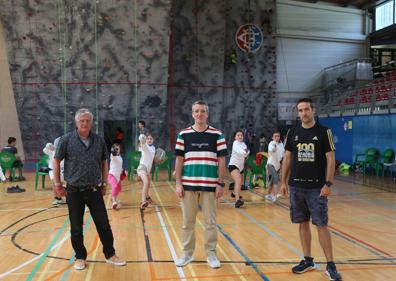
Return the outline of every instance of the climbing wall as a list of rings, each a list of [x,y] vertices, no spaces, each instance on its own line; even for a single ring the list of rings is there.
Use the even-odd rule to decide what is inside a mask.
[[[45,143],[74,128],[74,112],[82,106],[90,108],[95,116],[95,130],[101,133],[104,120],[129,120],[134,133],[137,120],[143,119],[154,134],[158,145],[167,149],[174,147],[174,138],[177,131],[191,124],[191,103],[198,99],[205,99],[210,105],[210,123],[224,131],[228,138],[236,128],[252,123],[257,134],[264,132],[268,134],[276,127],[275,66],[275,40],[272,33],[274,29],[275,15],[273,0],[214,0],[210,1],[192,0],[117,0],[68,1],[64,0],[45,1],[35,0],[28,1],[4,0],[0,2],[0,17],[6,32],[11,75],[26,156],[29,161],[38,158]],[[235,43],[235,33],[239,26],[248,23],[253,23],[260,28],[264,36],[263,46],[251,55],[239,50]]]
[[[206,100],[210,107],[210,113],[209,122],[214,126],[222,129],[229,139],[236,128],[245,127],[251,122],[257,134],[263,133],[270,134],[276,127],[276,98],[275,94],[276,86],[275,78],[276,68],[276,41],[274,36],[275,8],[274,1],[258,1],[217,0],[213,1],[174,1],[172,7],[173,19],[171,28],[172,32],[170,47],[170,69],[168,95],[168,100],[175,103],[169,107],[171,130],[177,131],[191,124],[191,103],[198,99]],[[242,51],[235,44],[235,34],[239,26],[247,23],[253,23],[261,28],[264,38],[262,47],[254,53],[249,54]],[[232,53],[236,56],[235,61],[231,61]]]
[[[224,83],[227,87],[224,90],[222,107],[225,114],[222,117],[223,125],[229,133],[233,132],[236,128],[245,127],[252,123],[254,132],[258,135],[264,132],[267,137],[272,135],[273,130],[277,128],[277,108],[276,87],[276,53],[275,22],[275,1],[269,1],[255,0],[253,1],[235,1],[227,2],[226,32],[227,40],[225,58]],[[253,23],[262,29],[263,37],[263,44],[259,50],[253,53],[247,53],[243,52],[235,46],[235,32],[240,24]],[[234,52],[236,52],[236,63],[232,63],[230,56]]]
[[[0,17],[6,30],[10,67],[21,130],[27,159],[35,160],[46,143],[74,127],[74,112],[81,107],[88,107],[95,115],[95,130],[101,132],[103,120],[131,120],[131,125],[134,129],[138,119],[144,119],[149,124],[149,128],[158,138],[167,139],[165,119],[167,102],[166,97],[168,67],[169,19],[170,1],[157,0],[79,1],[38,1],[25,1],[5,0],[0,3]]]

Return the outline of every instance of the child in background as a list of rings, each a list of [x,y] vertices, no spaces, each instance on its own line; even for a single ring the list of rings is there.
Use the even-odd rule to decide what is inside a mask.
[[[284,155],[285,151],[283,144],[280,140],[280,132],[276,131],[273,133],[272,140],[268,146],[268,151],[269,157],[267,163],[266,171],[267,175],[267,195],[264,197],[268,200],[275,202],[280,195],[278,195],[279,172],[281,167],[281,161]]]
[[[140,207],[143,211],[149,204],[153,204],[153,202],[149,195],[150,179],[151,170],[155,154],[155,148],[153,144],[154,140],[151,134],[144,135],[142,133],[139,137],[140,144],[139,149],[142,153],[139,165],[137,169],[137,174],[141,179],[143,183],[142,190],[142,198]]]
[[[112,148],[111,150],[110,163],[110,167],[108,177],[108,181],[111,186],[112,190],[112,198],[111,196],[112,204],[112,209],[115,210],[119,209],[120,205],[120,201],[117,198],[118,194],[120,193],[122,188],[121,185],[122,175],[124,171],[123,170],[123,160],[121,156],[121,146],[119,143],[115,143]]]
[[[6,182],[4,181],[6,181],[6,177],[4,176],[3,171],[0,165],[0,181]]]
[[[53,168],[53,164],[55,152],[56,148],[54,144],[48,142],[43,150],[43,154],[44,152],[49,157],[48,161],[49,175],[50,178],[53,183],[53,189],[55,188],[54,179]],[[66,204],[65,200],[61,199],[63,198],[58,196],[57,195],[54,190],[54,199],[52,203],[55,207],[61,204]],[[63,170],[61,167],[61,181],[63,181]],[[60,138],[57,138],[54,142],[54,143],[58,143]],[[62,160],[61,166],[63,166],[63,162]]]
[[[232,152],[231,157],[228,168],[231,175],[235,183],[234,186],[234,191],[231,196],[236,198],[235,208],[239,208],[245,203],[240,195],[243,178],[243,173],[244,163],[246,158],[249,154],[249,149],[248,151],[247,146],[244,142],[244,135],[242,130],[237,130],[234,134],[234,141],[232,147]]]

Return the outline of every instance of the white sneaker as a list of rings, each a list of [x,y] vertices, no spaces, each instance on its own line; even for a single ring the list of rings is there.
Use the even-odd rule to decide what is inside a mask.
[[[126,264],[126,262],[120,259],[118,256],[114,255],[108,259],[106,259],[106,263],[107,263],[117,266],[125,266]]]
[[[194,260],[195,259],[191,256],[183,255],[183,256],[175,261],[175,265],[178,267],[183,267],[185,266]]]
[[[53,200],[52,205],[56,206],[59,205],[66,204],[66,202],[61,199],[54,199],[54,202]]]
[[[112,205],[112,209],[115,210],[119,208],[119,205],[117,201],[113,201]]]
[[[282,195],[283,194],[279,193],[277,194],[276,195],[277,199],[278,198],[282,197]]]
[[[220,268],[221,265],[220,262],[216,256],[217,255],[212,254],[207,257],[207,261],[210,267],[213,268]]]
[[[275,197],[271,194],[267,194],[266,196],[265,194],[265,199],[270,200],[268,201],[273,201],[273,197]]]
[[[274,203],[277,201],[278,197],[273,195],[271,201]]]
[[[74,269],[78,270],[82,270],[85,269],[86,265],[86,261],[83,259],[76,259],[74,263]]]

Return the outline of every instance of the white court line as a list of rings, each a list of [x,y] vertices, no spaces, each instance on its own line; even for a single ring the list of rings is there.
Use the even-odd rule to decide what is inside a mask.
[[[45,253],[46,252],[44,252],[39,255],[31,259],[24,262],[10,270],[4,273],[0,274],[0,279],[1,279],[12,273],[29,264],[42,257]],[[66,241],[70,236],[70,234],[65,234],[64,238],[54,245],[50,250],[51,251],[56,248],[58,247]]]
[[[173,260],[175,261],[177,258],[176,252],[174,247],[167,229],[160,211],[158,207],[159,206],[155,206],[155,209],[161,225],[163,231],[169,248],[170,249]],[[176,267],[178,274],[182,281],[186,281],[184,272],[182,268],[183,267]]]
[[[58,207],[56,208],[24,208],[20,209],[14,208],[16,209],[0,209],[0,212],[6,212],[23,211],[36,211],[49,210],[47,211],[56,210],[67,210],[67,207]]]

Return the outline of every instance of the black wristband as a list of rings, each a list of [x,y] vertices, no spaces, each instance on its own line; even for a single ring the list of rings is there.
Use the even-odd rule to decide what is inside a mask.
[[[326,181],[325,184],[326,186],[330,187],[334,184],[330,181]]]

